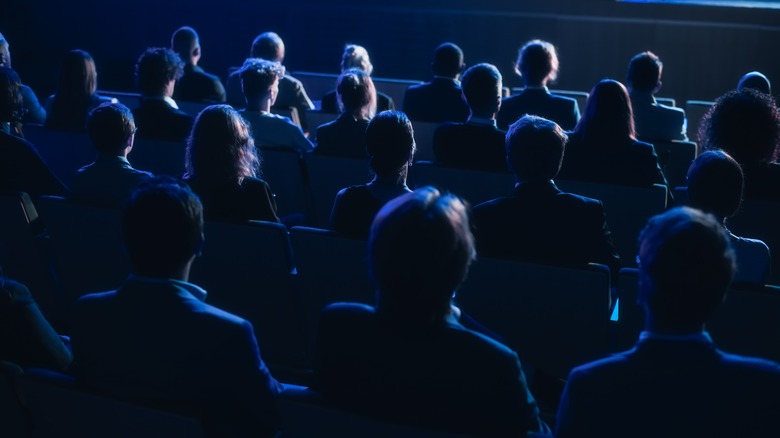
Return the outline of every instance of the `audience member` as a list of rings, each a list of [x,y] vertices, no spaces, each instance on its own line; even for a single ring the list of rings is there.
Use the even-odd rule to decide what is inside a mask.
[[[343,73],[350,69],[360,69],[369,76],[373,73],[373,66],[370,60],[368,52],[364,47],[353,44],[348,44],[342,54],[341,71]],[[332,90],[322,97],[321,104],[321,111],[327,113],[340,113],[344,110],[338,105],[337,90]],[[391,97],[381,92],[376,92],[376,111],[379,112],[395,109],[395,105]]]
[[[197,102],[225,102],[226,98],[225,90],[218,76],[206,73],[198,64],[202,55],[197,32],[191,27],[185,26],[176,30],[172,36],[171,47],[179,56],[184,63],[183,74],[180,79],[176,82],[173,97],[182,101]]]
[[[528,431],[537,432],[546,430],[534,398],[530,393],[517,355],[505,346],[461,324],[459,310],[451,304],[454,292],[465,278],[469,266],[475,255],[473,238],[470,231],[467,207],[454,195],[443,195],[433,188],[425,187],[396,198],[383,207],[373,222],[369,244],[369,266],[377,288],[377,303],[375,307],[354,303],[337,303],[326,308],[321,316],[315,350],[315,371],[316,385],[327,399],[347,409],[386,420],[482,437],[504,436],[524,436]]]
[[[241,72],[241,82],[246,102],[246,109],[239,111],[240,115],[251,124],[255,144],[259,147],[268,146],[289,148],[302,152],[307,152],[313,150],[313,145],[305,136],[300,127],[294,124],[289,118],[270,113],[272,106],[277,98],[279,91],[279,81],[284,75],[284,67],[279,63],[255,58],[245,63]]]
[[[77,378],[88,386],[125,397],[162,402],[176,406],[201,408],[206,417],[205,426],[214,428],[212,436],[274,436],[278,426],[274,400],[282,387],[270,374],[260,356],[251,322],[204,303],[206,291],[188,281],[190,268],[204,241],[202,207],[198,199],[186,186],[175,180],[161,180],[138,190],[123,213],[123,238],[134,272],[117,290],[83,296],[76,304],[72,338],[75,357],[78,363]]]
[[[366,130],[370,121],[376,112],[376,94],[373,82],[368,74],[359,69],[348,69],[340,75],[337,86],[338,99],[343,110],[341,115],[336,120],[317,127],[315,138],[316,144],[315,153],[329,155],[362,158],[366,158]]]
[[[706,149],[723,149],[741,164],[745,179],[744,195],[746,199],[780,200],[780,165],[776,163],[780,141],[780,112],[771,96],[749,88],[736,91],[731,91],[717,99],[714,105],[703,117],[699,131],[699,143]]]
[[[718,350],[705,329],[705,324],[723,302],[734,271],[734,257],[726,231],[716,219],[695,209],[679,207],[652,218],[640,235],[639,274],[639,300],[645,310],[645,328],[633,349],[571,370],[559,408],[557,420],[557,437],[691,437],[774,436],[777,432],[776,414],[780,408],[777,398],[771,395],[780,391],[780,365],[770,361],[728,354]]]
[[[241,222],[256,220],[279,222],[274,195],[266,182],[258,177],[260,160],[247,122],[230,105],[213,105],[204,109],[197,117],[188,141],[186,156],[186,174],[185,179],[202,200],[206,219],[222,221]]]
[[[21,121],[24,123],[30,123],[43,124],[46,120],[46,111],[40,103],[33,90],[25,85],[19,84],[19,92],[22,98],[23,116]],[[10,47],[9,43],[1,33],[0,36],[0,68],[12,68],[11,62]]]
[[[525,86],[521,92],[503,100],[501,110],[498,114],[497,119],[499,128],[506,129],[518,119],[527,114],[536,115],[556,122],[566,130],[573,129],[580,117],[580,111],[576,100],[550,93],[547,84],[556,80],[558,75],[559,63],[556,49],[551,43],[540,40],[532,40],[525,44],[520,50],[515,68],[516,73],[523,79]]]
[[[694,160],[689,169],[687,177],[689,205],[712,215],[725,227],[728,219],[736,214],[740,207],[744,182],[743,174],[740,165],[728,154],[719,150],[711,150],[703,153]],[[768,284],[770,280],[770,250],[763,241],[735,236],[726,227],[726,231],[736,256],[737,267],[734,277],[734,283]]]
[[[496,67],[490,64],[483,63],[470,67],[463,76],[463,94],[470,110],[470,115],[466,123],[447,122],[439,126],[434,133],[433,146],[436,161],[446,165],[487,170],[506,171],[505,138],[506,132],[497,128],[495,117],[501,106],[502,78]]]
[[[74,176],[71,188],[71,199],[80,202],[116,208],[124,206],[138,186],[150,178],[152,173],[134,169],[127,158],[133,146],[136,129],[132,113],[127,107],[119,103],[104,103],[91,111],[87,120],[87,130],[98,155],[94,162],[78,170]]]
[[[341,234],[364,239],[368,237],[371,224],[378,211],[390,200],[411,191],[406,184],[409,169],[415,153],[415,141],[411,123],[403,112],[388,111],[379,114],[371,121],[366,132],[367,148],[370,166],[375,175],[372,181],[366,184],[348,187],[339,191],[334,202],[330,222],[330,228]]]
[[[423,84],[410,86],[405,93],[403,110],[411,120],[422,122],[437,123],[448,122],[465,122],[469,115],[469,109],[463,96],[459,78],[465,67],[463,53],[460,47],[452,43],[444,43],[435,48],[432,66],[434,78],[429,82]]]
[[[647,141],[687,140],[687,121],[684,109],[664,105],[657,103],[654,96],[659,90],[662,84],[661,80],[663,65],[659,58],[649,50],[634,56],[631,60],[628,67],[627,80],[634,117],[636,134],[638,138]]]
[[[135,67],[135,75],[136,81],[143,98],[140,106],[132,111],[138,128],[138,137],[175,142],[184,141],[189,134],[193,121],[193,117],[181,111],[172,97],[176,81],[181,77],[183,70],[183,64],[179,56],[170,49],[162,48],[148,48],[139,58]]]
[[[57,91],[44,102],[48,116],[44,125],[49,129],[82,132],[86,129],[87,116],[91,110],[103,103],[110,102],[116,102],[116,99],[97,95],[97,73],[95,63],[91,55],[83,50],[72,50],[65,55],[60,72]]]
[[[738,91],[747,88],[754,89],[763,93],[771,95],[771,85],[769,79],[762,73],[757,71],[753,71],[746,74],[740,78],[737,88]]]
[[[574,265],[582,265],[592,262],[608,265],[615,279],[620,268],[620,258],[614,248],[601,201],[560,191],[553,181],[560,169],[568,137],[556,123],[536,116],[524,116],[511,126],[506,138],[506,159],[517,180],[513,196],[498,198],[476,206],[473,212],[477,242],[480,254],[491,257],[518,259],[538,263]]]

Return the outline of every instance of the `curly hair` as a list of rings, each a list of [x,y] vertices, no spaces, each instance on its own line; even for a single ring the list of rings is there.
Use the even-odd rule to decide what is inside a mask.
[[[171,49],[157,47],[159,48],[148,48],[139,58],[135,66],[135,77],[137,85],[142,94],[147,95],[157,95],[162,92],[170,80],[178,80],[183,74],[183,70],[184,64],[178,54]]]
[[[16,72],[9,68],[5,67],[0,67],[0,122],[8,122],[15,123],[20,122],[24,112],[22,97],[20,93],[21,82],[19,77]]]

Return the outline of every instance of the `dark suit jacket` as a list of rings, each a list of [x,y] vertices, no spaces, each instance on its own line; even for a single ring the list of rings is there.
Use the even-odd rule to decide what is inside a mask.
[[[258,220],[272,222],[281,222],[276,214],[277,208],[274,196],[268,184],[260,178],[245,177],[241,184],[216,184],[212,181],[202,181],[196,178],[192,178],[185,180],[199,197],[203,205],[205,219],[210,220],[241,223],[251,220]]]
[[[426,326],[396,325],[383,319],[372,307],[355,303],[337,303],[326,308],[321,317],[315,352],[315,367],[316,385],[329,400],[350,410],[389,421],[446,430],[478,436],[524,436],[526,431],[539,431],[545,428],[539,419],[536,403],[529,391],[517,355],[505,346],[487,337],[463,327],[453,318]]]
[[[54,174],[40,156],[34,146],[25,140],[10,134],[0,128],[0,191],[12,192],[25,191],[34,199],[42,195],[52,195],[63,196],[67,195],[68,190],[65,186]]]
[[[350,186],[339,191],[333,204],[330,220],[330,228],[340,234],[361,239],[368,239],[371,225],[376,215],[387,202],[394,198],[410,191],[407,186],[402,187],[373,182],[365,185]]]
[[[780,410],[780,365],[770,361],[726,354],[716,349],[712,342],[700,341],[676,341],[641,339],[632,350],[576,368],[571,371],[559,408],[557,423],[557,436],[562,437],[704,437],[769,437],[778,435],[777,414]]]
[[[553,181],[537,183],[521,183],[516,187],[514,196],[495,199],[474,207],[473,214],[478,252],[483,256],[523,260],[530,262],[553,264],[580,265],[593,262],[607,265],[615,276],[620,267],[620,259],[614,248],[601,201],[560,191]]]
[[[189,135],[194,121],[193,117],[186,113],[172,107],[166,102],[160,99],[153,99],[143,98],[141,106],[133,110],[133,114],[138,131],[138,137],[167,141],[178,142],[185,141]]]
[[[325,113],[331,113],[340,114],[337,97],[336,90],[332,90],[322,97],[321,106],[321,111]],[[377,114],[383,111],[395,109],[395,104],[391,97],[386,94],[376,91],[376,112]]]
[[[403,112],[413,121],[438,123],[447,122],[464,122],[468,119],[470,111],[462,93],[461,85],[454,80],[448,78],[436,77],[432,81],[422,84],[410,86],[406,91],[404,99]]]
[[[176,82],[174,94],[174,99],[191,102],[225,102],[226,98],[226,92],[220,80],[217,76],[207,73],[199,66],[188,65],[184,67],[184,75]]]
[[[499,128],[506,129],[519,118],[526,114],[535,115],[554,121],[565,130],[573,130],[580,117],[580,112],[577,100],[553,94],[546,89],[532,88],[526,88],[518,94],[503,99],[497,118]]]
[[[347,157],[364,158],[368,157],[366,149],[366,132],[369,122],[368,120],[356,120],[349,115],[343,114],[333,121],[320,126],[316,129],[316,146],[313,153],[328,155]]]
[[[433,150],[437,162],[447,165],[466,168],[501,171],[507,171],[505,141],[506,132],[489,125],[470,123],[446,123],[438,127],[434,133],[433,142]]]
[[[639,139],[650,142],[654,141],[687,140],[687,123],[684,109],[664,105],[657,103],[653,94],[634,91],[630,95],[634,117],[636,134]]]

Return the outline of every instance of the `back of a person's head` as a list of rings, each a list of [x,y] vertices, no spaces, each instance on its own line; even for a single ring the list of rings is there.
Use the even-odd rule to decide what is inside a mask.
[[[155,178],[139,188],[131,198],[123,213],[123,232],[125,245],[134,271],[140,275],[154,277],[167,277],[179,270],[198,252],[202,243],[203,229],[202,206],[198,198],[183,182],[170,178]]]
[[[172,80],[177,80],[182,76],[184,64],[178,54],[169,48],[148,48],[139,58],[135,67],[135,77],[138,88],[143,95],[152,96],[161,95],[165,89],[166,85]]]
[[[240,76],[242,88],[245,98],[249,100],[258,99],[268,94],[271,88],[275,82],[285,75],[285,69],[280,63],[257,58],[251,58],[246,60],[240,72]]]
[[[470,109],[474,112],[482,114],[484,113],[497,112],[500,106],[502,87],[502,77],[499,71],[494,65],[486,63],[481,63],[471,67],[464,72],[461,83],[464,96]]]
[[[475,255],[474,239],[470,230],[468,208],[464,202],[454,195],[443,194],[433,187],[423,187],[388,202],[377,215],[372,225],[369,241],[369,263],[371,272],[378,289],[378,306],[380,313],[401,322],[416,323],[433,322],[448,312],[452,296],[459,285],[466,277],[469,266]]]
[[[20,122],[24,112],[23,107],[23,101],[20,92],[21,81],[16,72],[9,68],[5,67],[0,67],[0,122]]]
[[[735,271],[735,257],[725,230],[714,216],[689,207],[678,207],[650,219],[639,237],[639,299],[658,329],[692,329],[706,322],[722,303]]]
[[[741,77],[738,83],[737,89],[741,90],[745,88],[751,88],[766,94],[771,94],[771,84],[768,78],[763,73],[756,71],[752,71]]]
[[[721,149],[726,151],[742,165],[774,162],[777,157],[777,152],[780,141],[780,114],[773,98],[767,94],[747,88],[740,90],[733,90],[718,98],[702,119],[698,135],[700,144],[706,149]]]
[[[370,165],[373,171],[380,177],[388,177],[399,176],[401,172],[412,159],[416,148],[412,125],[408,118],[402,111],[383,111],[371,120],[366,131],[367,152],[370,158]]]
[[[687,173],[688,195],[691,206],[712,214],[719,220],[733,216],[740,207],[744,183],[744,176],[740,165],[726,152],[718,150],[709,150],[699,155],[692,163]]]
[[[528,42],[520,49],[515,68],[516,72],[522,77],[526,85],[536,86],[547,82],[548,81],[556,81],[559,68],[559,62],[556,49],[551,43],[536,39]]]
[[[562,163],[565,148],[568,138],[560,126],[549,120],[536,116],[525,115],[510,126],[506,135],[506,150],[508,162],[518,181],[531,182],[547,181],[556,178]]]
[[[434,50],[434,55],[432,64],[432,68],[434,75],[446,77],[454,78],[463,71],[464,65],[464,56],[460,47],[453,43],[448,42],[440,45]]]
[[[371,119],[376,111],[376,91],[372,80],[369,74],[360,69],[355,68],[351,68],[346,70],[339,76],[336,89],[338,100],[343,112],[351,115],[356,118]]]
[[[254,58],[260,58],[281,63],[283,61],[285,54],[285,46],[283,41],[279,35],[274,32],[266,32],[257,36],[253,41],[250,52],[250,56]]]
[[[636,55],[630,61],[627,74],[627,84],[633,90],[651,93],[655,91],[661,79],[663,65],[659,57],[650,51],[646,51]]]
[[[192,53],[199,47],[199,37],[196,31],[192,27],[184,26],[176,30],[173,34],[171,40],[171,48],[179,55],[182,60],[188,60],[196,53]]]
[[[8,42],[2,34],[0,34],[0,67],[11,68],[10,46]]]
[[[635,139],[635,132],[632,105],[627,91],[624,85],[616,80],[604,79],[593,87],[586,102],[583,114],[575,129],[577,133],[594,140],[627,139]]]
[[[188,177],[220,184],[238,184],[246,177],[255,177],[259,169],[259,160],[248,124],[235,109],[228,105],[221,104],[208,106],[199,113],[195,119],[192,130],[187,142],[185,162]]]
[[[86,100],[91,98],[97,90],[97,73],[94,60],[88,52],[81,50],[73,50],[64,55],[59,77],[59,85],[57,91],[57,97]]]
[[[129,139],[135,132],[136,128],[132,112],[124,105],[120,103],[103,103],[91,111],[87,119],[87,131],[95,148],[102,154],[109,154],[120,155],[127,145]]]
[[[342,72],[354,68],[360,69],[369,75],[371,75],[373,71],[373,66],[370,60],[369,54],[365,48],[361,46],[353,44],[346,45],[342,55],[341,68]]]

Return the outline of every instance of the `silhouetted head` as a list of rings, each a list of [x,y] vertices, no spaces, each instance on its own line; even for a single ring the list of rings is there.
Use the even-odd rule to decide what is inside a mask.
[[[409,324],[435,322],[448,314],[454,292],[466,277],[469,265],[475,256],[475,246],[469,223],[468,208],[462,200],[453,195],[440,193],[436,188],[424,187],[390,201],[382,208],[373,221],[369,241],[369,265],[378,289],[378,310],[390,319]]]
[[[186,162],[187,176],[202,181],[210,181],[216,184],[240,184],[244,178],[256,176],[259,169],[259,158],[256,151],[248,123],[243,119],[235,109],[228,105],[210,105],[200,112],[196,118],[189,138],[186,153]]]
[[[633,90],[642,92],[653,93],[657,92],[661,85],[661,78],[663,65],[659,57],[650,51],[646,51],[634,56],[630,61],[627,74],[627,85]]]
[[[527,86],[546,86],[547,82],[556,81],[559,68],[559,62],[556,49],[551,43],[536,39],[528,42],[520,49],[516,63],[515,70],[523,79]]]
[[[0,34],[0,68],[4,67],[7,68],[11,68],[10,44],[8,42],[2,34]]]
[[[473,117],[491,117],[500,110],[502,90],[502,76],[496,67],[487,63],[481,63],[468,68],[462,78],[462,87],[463,93]]]
[[[704,116],[699,128],[699,141],[705,149],[721,149],[727,152],[742,165],[767,163],[776,161],[778,145],[780,141],[780,114],[772,96],[747,88],[731,91],[720,97]]]
[[[72,50],[64,56],[59,77],[59,83],[56,95],[60,98],[65,98],[68,100],[78,100],[85,101],[92,98],[97,89],[97,74],[95,62],[91,55],[85,51],[81,50]]]
[[[201,55],[201,50],[199,42],[199,37],[196,31],[192,27],[184,26],[176,30],[172,36],[171,41],[171,47],[180,57],[183,62],[188,65],[197,65]]]
[[[100,153],[108,155],[120,155],[125,156],[124,152],[127,147],[132,146],[131,138],[135,135],[136,129],[132,112],[124,105],[120,103],[103,103],[90,112],[86,124],[88,133],[94,146]]]
[[[740,78],[737,88],[739,90],[747,88],[753,89],[771,95],[771,85],[769,79],[763,74],[757,71],[753,71],[746,74]]]
[[[416,148],[413,131],[412,124],[404,113],[399,111],[383,111],[371,120],[366,132],[367,153],[370,158],[370,166],[377,176],[383,178],[396,178],[405,182],[409,164],[413,159]]]
[[[141,93],[146,96],[163,96],[170,82],[178,80],[183,75],[183,63],[179,55],[170,49],[166,48],[148,48],[139,58],[135,67],[135,77],[137,85]]]
[[[338,101],[342,112],[350,115],[356,119],[371,119],[374,115],[376,111],[376,91],[373,82],[368,73],[356,68],[352,68],[345,71],[339,76],[336,89]]]
[[[536,116],[525,115],[510,126],[506,136],[506,144],[507,162],[519,182],[540,182],[554,179],[560,170],[566,145],[568,138],[560,126],[549,120]]]
[[[701,330],[703,325],[713,314],[723,301],[735,270],[735,258],[725,229],[713,216],[689,207],[678,207],[651,218],[639,236],[639,301],[645,308],[647,328],[656,331],[670,333],[688,333]]]
[[[435,49],[432,65],[433,75],[451,78],[457,78],[460,73],[462,73],[465,68],[463,51],[456,44],[447,42],[440,45]]]
[[[256,58],[251,58],[246,60],[240,72],[241,83],[243,92],[247,102],[257,101],[270,96],[273,104],[278,94],[278,86],[279,80],[285,75],[285,68],[277,62]]]
[[[342,72],[354,68],[360,69],[370,76],[373,71],[373,66],[370,60],[369,54],[365,48],[361,46],[353,44],[349,44],[345,46],[343,54],[342,53],[341,68]]]
[[[19,77],[12,69],[5,67],[0,67],[0,123],[10,122],[13,123],[20,122],[24,113],[22,97],[20,93],[21,82]]]
[[[279,35],[274,32],[266,32],[257,36],[253,42],[250,51],[250,57],[255,58],[260,58],[281,63],[283,62],[285,55],[285,46],[283,41]]]
[[[692,163],[688,170],[687,177],[689,204],[693,207],[712,214],[722,223],[724,219],[733,216],[740,207],[744,183],[744,177],[740,164],[725,152],[718,150],[709,150],[699,155]]]
[[[140,187],[132,196],[123,214],[123,227],[124,241],[131,263],[136,274],[143,276],[159,278],[170,278],[197,255],[203,242],[203,210],[200,200],[184,183],[172,178],[156,177]]]
[[[627,91],[624,85],[617,81],[609,79],[604,79],[594,86],[587,99],[584,112],[575,129],[577,133],[594,140],[606,140],[603,144],[610,144],[610,139],[635,139],[635,132],[632,105]]]

